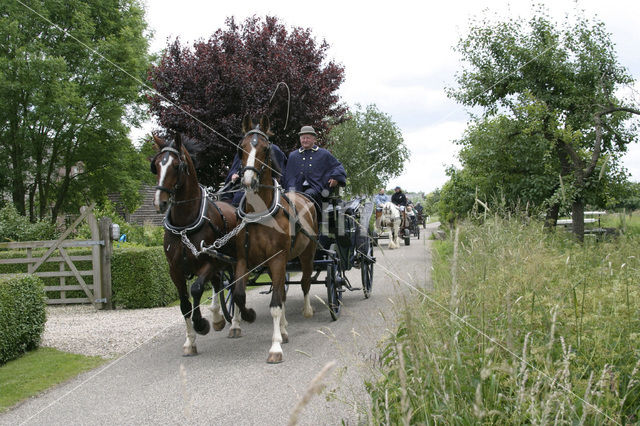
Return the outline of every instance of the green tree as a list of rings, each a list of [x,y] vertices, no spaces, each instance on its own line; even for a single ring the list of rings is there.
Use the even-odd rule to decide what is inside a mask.
[[[372,104],[363,109],[359,104],[348,120],[332,128],[329,134],[329,148],[342,163],[347,173],[350,192],[354,194],[373,194],[380,188],[385,187],[388,181],[392,178],[400,175],[404,168],[404,162],[409,158],[409,151],[405,144],[400,130],[390,116],[380,111],[376,105]]]
[[[612,42],[602,23],[578,13],[574,23],[568,18],[561,24],[552,21],[541,6],[530,20],[514,19],[494,22],[485,17],[472,22],[468,35],[460,40],[457,47],[464,60],[464,68],[457,76],[458,88],[450,90],[449,94],[464,105],[484,108],[484,117],[491,117],[499,113],[513,115],[515,110],[531,99],[544,108],[540,131],[551,147],[559,166],[559,174],[563,177],[565,192],[570,198],[574,232],[581,239],[584,228],[583,217],[585,201],[593,191],[594,176],[600,178],[604,154],[614,160],[635,137],[634,129],[626,125],[630,115],[640,113],[614,96],[616,89],[633,81],[627,70],[619,64]],[[557,202],[550,211],[549,216],[557,218]]]
[[[28,212],[32,220],[45,217],[51,208],[52,222],[62,210],[76,209],[77,204],[105,196],[109,192],[121,192],[131,204],[136,201],[137,184],[146,168],[140,155],[134,150],[128,137],[128,123],[136,123],[141,117],[143,100],[140,81],[144,80],[149,63],[148,44],[143,8],[137,0],[48,0],[28,2],[28,7],[13,1],[4,1],[0,6],[0,139],[1,167],[7,172],[0,181],[0,194],[10,194],[17,211],[23,215]]]

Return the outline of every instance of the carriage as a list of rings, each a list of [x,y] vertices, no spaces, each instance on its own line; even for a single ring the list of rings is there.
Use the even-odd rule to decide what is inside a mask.
[[[241,179],[244,195],[237,212],[229,203],[215,201],[209,190],[198,183],[193,162],[180,134],[176,134],[173,143],[153,135],[157,152],[151,161],[151,171],[158,176],[154,204],[159,212],[166,212],[164,246],[171,277],[178,291],[181,311],[186,324],[186,340],[183,346],[183,356],[197,355],[196,334],[206,335],[210,330],[210,323],[201,315],[200,304],[206,283],[211,282],[214,291],[211,307],[214,330],[221,331],[230,320],[229,338],[241,337],[240,319],[250,323],[256,319],[255,310],[247,306],[246,285],[255,285],[268,274],[271,285],[270,313],[273,319],[274,331],[267,363],[280,363],[283,359],[281,343],[289,342],[284,308],[289,284],[300,284],[304,295],[303,316],[310,317],[314,314],[309,295],[310,284],[323,283],[326,287],[331,319],[336,320],[340,312],[343,291],[355,290],[345,272],[355,267],[361,270],[362,288],[366,299],[371,294],[374,262],[373,245],[368,226],[374,205],[357,198],[346,203],[328,193],[320,213],[312,200],[297,192],[284,192],[271,173],[279,173],[269,139],[269,121],[264,116],[257,126],[247,117],[243,122],[244,136],[238,147],[242,156],[243,174]],[[187,276],[198,276],[187,291]],[[300,280],[291,280],[291,273],[302,272]]]
[[[321,284],[326,286],[327,296],[327,304],[332,321],[338,319],[342,302],[342,294],[347,290],[351,291],[362,290],[365,298],[369,298],[372,291],[372,284],[375,259],[373,255],[373,239],[368,224],[373,211],[373,203],[359,198],[344,202],[336,192],[326,199],[323,210],[317,249],[313,264],[314,273],[311,278],[311,284]],[[235,312],[233,300],[233,275],[228,271],[224,271],[224,286],[229,290],[219,293],[221,308],[226,320],[231,323]],[[259,267],[249,274],[246,286],[261,286],[270,285],[270,289],[261,292],[266,295],[272,292],[270,277],[266,276],[267,267]],[[301,271],[300,263],[297,259],[287,263],[286,274],[285,286],[301,284],[301,280],[294,277]],[[360,269],[361,287],[355,287],[345,274],[353,268]]]

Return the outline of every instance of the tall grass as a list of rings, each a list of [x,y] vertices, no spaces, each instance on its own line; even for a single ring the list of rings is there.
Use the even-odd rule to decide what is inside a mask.
[[[382,354],[381,379],[367,384],[372,400],[370,424],[443,423],[461,424],[490,423],[577,423],[598,424],[637,422],[640,418],[640,324],[638,304],[640,297],[640,236],[634,235],[603,242],[587,241],[581,246],[562,233],[546,234],[539,223],[523,224],[515,220],[493,219],[481,225],[461,224],[454,297],[452,301],[451,261],[453,241],[435,242],[433,279],[435,291],[417,297],[403,310],[399,327]]]

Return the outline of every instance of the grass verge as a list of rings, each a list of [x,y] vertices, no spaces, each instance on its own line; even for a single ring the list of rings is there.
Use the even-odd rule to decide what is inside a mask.
[[[546,233],[538,222],[528,224],[513,220],[492,219],[481,225],[461,224],[455,275],[452,270],[453,242],[434,242],[434,291],[426,297],[415,297],[401,314],[398,328],[383,350],[379,380],[366,384],[373,403],[368,414],[372,424],[629,424],[640,420],[640,244],[640,235],[626,235],[600,242],[591,240],[579,245],[565,232]]]
[[[107,361],[100,357],[91,357],[63,352],[50,348],[43,347],[27,353],[18,359],[10,361],[0,367],[0,412],[4,412],[16,404],[39,393],[76,376],[81,373],[98,367]]]

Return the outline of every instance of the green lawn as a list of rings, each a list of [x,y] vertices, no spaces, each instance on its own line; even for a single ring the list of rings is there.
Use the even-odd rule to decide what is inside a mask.
[[[81,355],[62,352],[52,348],[39,348],[5,364],[0,367],[0,412],[5,411],[17,403],[33,396],[53,386],[68,380],[83,372],[94,369],[107,361],[100,357],[89,357]]]

